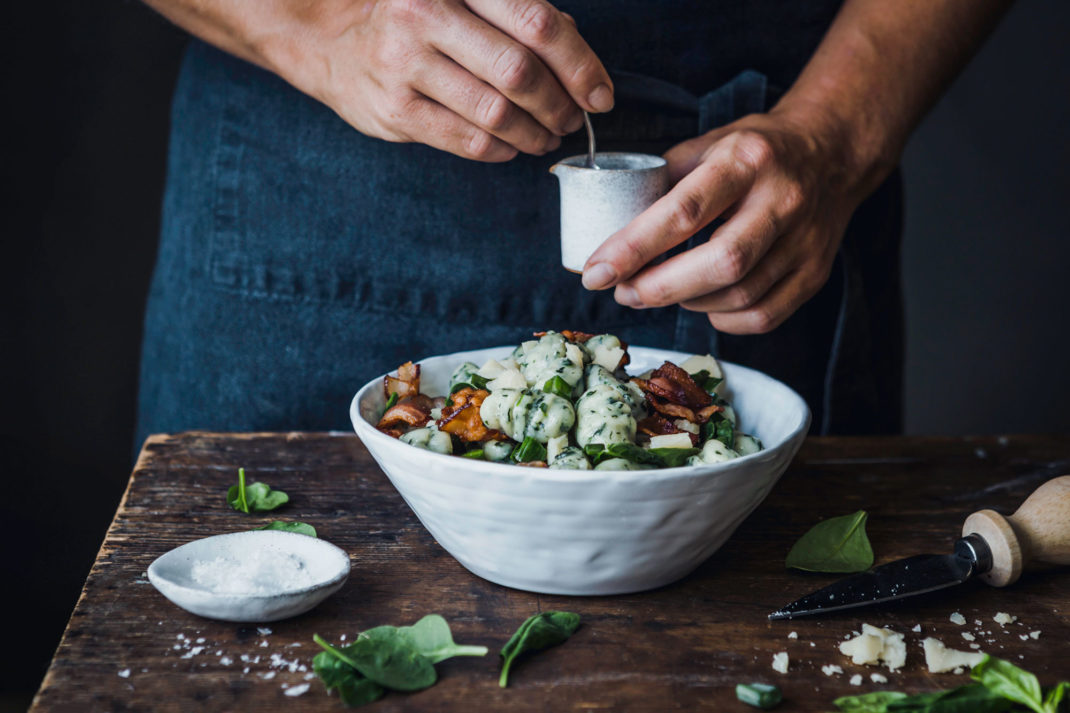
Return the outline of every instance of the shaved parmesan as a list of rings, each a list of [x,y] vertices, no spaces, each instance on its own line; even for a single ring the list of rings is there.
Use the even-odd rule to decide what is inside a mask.
[[[520,371],[512,369],[503,369],[499,375],[487,383],[487,389],[493,392],[504,388],[519,389],[525,389],[528,385],[526,380]]]
[[[686,433],[676,433],[674,434],[669,434],[653,436],[650,441],[650,448],[692,448],[693,445],[690,436]]]
[[[882,661],[891,672],[904,666],[906,659],[906,648],[903,635],[887,629],[875,627],[863,623],[861,635],[843,642],[839,646],[841,653],[851,657],[854,664],[877,665]]]
[[[786,674],[788,670],[789,660],[787,652],[780,652],[773,655],[772,669],[782,674]]]
[[[926,664],[930,673],[944,673],[960,667],[967,667],[971,668],[981,662],[986,655],[982,652],[968,652],[950,649],[937,639],[930,637],[923,640],[922,644],[924,651]]]
[[[965,618],[960,612],[955,612],[950,615],[949,619],[953,623],[959,625],[964,625],[966,622]]]
[[[998,612],[993,618],[995,622],[1003,626],[1013,623],[1017,620],[1017,617],[1008,614],[1004,612]]]
[[[822,672],[827,676],[839,675],[843,673],[843,669],[839,666],[835,665],[826,665],[821,668]]]

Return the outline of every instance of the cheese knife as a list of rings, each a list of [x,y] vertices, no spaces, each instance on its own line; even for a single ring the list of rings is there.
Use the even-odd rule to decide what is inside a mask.
[[[976,577],[993,586],[1001,587],[1013,584],[1027,568],[1038,565],[1070,565],[1070,475],[1064,475],[1048,481],[1035,490],[1012,516],[1004,516],[990,509],[974,512],[964,522],[961,538],[956,541],[951,554],[914,556],[889,563],[841,580],[791,603],[768,616],[770,620],[788,619],[831,612],[901,599],[954,586]]]

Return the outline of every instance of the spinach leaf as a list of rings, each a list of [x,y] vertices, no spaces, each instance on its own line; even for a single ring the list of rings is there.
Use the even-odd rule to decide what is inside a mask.
[[[736,684],[736,697],[743,703],[766,710],[772,709],[782,701],[782,694],[777,686],[759,683],[750,684]]]
[[[1055,713],[1055,707],[1048,708],[1045,703],[1039,682],[1035,675],[1016,666],[1008,661],[988,656],[971,669],[971,677],[989,691],[1006,699],[1025,706],[1039,713]]]
[[[485,656],[489,650],[485,646],[459,645],[454,643],[449,625],[444,618],[436,614],[424,616],[412,626],[400,627],[395,630],[396,635],[407,642],[416,650],[434,664],[455,656]]]
[[[1049,691],[1047,696],[1044,701],[1043,705],[1045,711],[1050,711],[1053,713],[1059,709],[1059,706],[1065,695],[1070,688],[1070,682],[1064,681],[1059,683]]]
[[[659,468],[685,466],[687,459],[701,450],[696,448],[663,448],[645,449],[637,445],[629,443],[616,443],[607,445],[599,444],[588,444],[584,449],[585,453],[591,460],[594,466],[606,460],[614,458],[621,458],[638,464],[649,465]]]
[[[361,633],[353,643],[340,649],[333,647],[316,635],[312,638],[327,652],[351,666],[363,675],[383,687],[401,691],[421,690],[434,684],[438,677],[431,662],[396,633],[396,626],[377,627]]]
[[[465,452],[466,453],[460,454],[464,457],[474,459],[484,459],[484,450],[480,448],[476,448]]]
[[[655,456],[660,462],[661,467],[678,467],[686,465],[689,458],[701,451],[697,448],[651,448],[647,452]]]
[[[346,706],[355,707],[375,701],[384,696],[385,688],[363,676],[351,666],[327,651],[322,651],[312,659],[313,670],[323,682],[328,691],[337,690],[341,699]]]
[[[690,375],[697,385],[708,393],[712,393],[723,380],[723,378],[711,377],[708,370],[704,369]]]
[[[470,380],[473,387],[477,390],[485,390],[487,386],[489,380],[487,378],[483,377],[478,374],[473,374]]]
[[[388,410],[398,402],[399,398],[399,394],[396,392],[392,392],[387,400],[385,404],[385,409]]]
[[[509,671],[516,658],[522,654],[543,649],[563,643],[573,634],[580,624],[580,617],[576,613],[557,611],[548,611],[531,616],[522,624],[505,645],[500,653],[503,659],[503,666],[498,684],[503,688],[507,687]]]
[[[787,567],[809,571],[842,573],[866,571],[873,563],[874,557],[865,529],[867,513],[861,510],[852,514],[828,519],[818,523],[799,539],[790,550],[785,563]]]
[[[552,393],[567,399],[571,399],[572,388],[560,375],[554,375],[551,379],[547,380],[543,386],[543,392]]]
[[[534,438],[529,436],[525,438],[520,444],[515,447],[510,456],[513,461],[519,463],[524,462],[545,461],[547,454],[546,448]]]
[[[317,537],[317,533],[314,527],[306,523],[300,522],[286,522],[275,520],[268,524],[255,529],[260,530],[276,530],[296,533],[313,537]]]
[[[1012,706],[1011,702],[988,690],[982,685],[976,683],[941,692],[916,694],[890,704],[887,708],[888,712],[937,713],[1002,713]]]
[[[891,703],[907,698],[907,694],[894,691],[877,691],[855,696],[846,696],[835,699],[834,704],[838,710],[847,713],[886,713]]]
[[[256,482],[246,486],[244,468],[239,468],[239,485],[228,488],[227,499],[228,503],[236,510],[246,513],[272,511],[290,501],[288,495],[281,491],[273,491],[267,484]]]
[[[719,413],[713,415],[710,420],[705,423],[703,427],[703,442],[713,439],[721,441],[728,448],[734,448],[734,443],[735,427],[731,420],[726,417],[723,414]]]

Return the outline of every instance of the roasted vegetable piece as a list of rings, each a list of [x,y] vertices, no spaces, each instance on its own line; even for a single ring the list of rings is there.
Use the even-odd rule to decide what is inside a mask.
[[[384,379],[384,398],[390,399],[391,394],[397,393],[399,400],[419,394],[420,388],[420,365],[409,361],[398,367],[398,377],[387,375]]]
[[[484,389],[477,390],[470,387],[464,387],[451,396],[452,405],[443,408],[442,416],[437,422],[439,430],[456,436],[465,442],[481,442],[489,440],[504,440],[508,437],[499,431],[487,428],[480,416],[480,408],[484,400],[490,393]]]

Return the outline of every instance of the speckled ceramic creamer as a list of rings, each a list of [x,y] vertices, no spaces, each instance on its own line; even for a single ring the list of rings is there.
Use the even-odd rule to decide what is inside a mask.
[[[602,242],[622,228],[668,191],[669,179],[666,161],[659,156],[635,153],[609,152],[596,154],[596,168],[587,168],[587,155],[570,156],[549,169],[559,180],[561,200],[561,246],[563,267],[574,272],[581,272],[586,261]]]
[[[741,428],[761,439],[766,450],[721,463],[638,471],[580,471],[525,467],[449,456],[413,447],[374,429],[385,405],[382,375],[369,382],[355,395],[349,412],[357,434],[409,506],[440,545],[473,573],[498,584],[534,592],[571,595],[606,595],[640,591],[668,584],[688,574],[718,549],[744,519],[764,499],[788,465],[806,434],[811,414],[803,400],[787,386],[755,370],[722,362],[728,393],[740,418]],[[451,372],[465,360],[479,364],[510,355],[511,346],[427,358],[421,361],[421,392],[429,394],[447,394]],[[631,346],[629,370],[637,374],[668,361],[681,363],[689,354]]]

